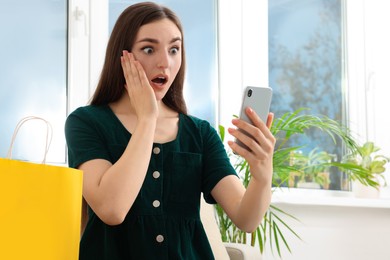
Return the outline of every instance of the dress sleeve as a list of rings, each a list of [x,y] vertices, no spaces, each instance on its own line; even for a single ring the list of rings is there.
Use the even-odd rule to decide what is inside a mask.
[[[204,195],[204,199],[210,204],[214,204],[216,203],[215,199],[211,196],[211,191],[220,180],[229,175],[235,175],[238,177],[231,163],[224,146],[217,132],[209,123],[202,124],[203,148],[203,152],[202,191]]]
[[[94,121],[94,117],[89,114],[88,111],[82,109],[78,109],[71,113],[68,117],[65,124],[65,134],[68,151],[68,157],[69,167],[76,168],[80,166],[80,164],[93,159],[104,159],[108,160],[111,159],[104,143],[104,140],[99,132],[98,125]]]

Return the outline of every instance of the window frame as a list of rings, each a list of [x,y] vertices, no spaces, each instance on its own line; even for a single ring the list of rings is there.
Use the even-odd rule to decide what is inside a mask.
[[[217,123],[230,128],[232,115],[238,115],[243,89],[248,85],[268,86],[268,1],[248,0],[217,0],[218,16],[218,80]],[[76,108],[85,105],[91,97],[97,82],[104,59],[104,54],[108,36],[108,0],[97,1],[75,0],[69,0],[69,59],[68,114]],[[361,28],[367,28],[363,18],[365,14],[365,0],[344,1],[347,21],[345,25],[346,48],[349,52],[346,59],[347,65],[347,77],[343,79],[345,87],[347,121],[355,123],[348,126],[362,140],[371,135],[373,130],[367,127],[367,114],[373,113],[367,105],[365,97],[367,80],[367,58],[363,55],[367,49],[365,42],[366,36]],[[232,138],[226,135],[226,141]]]

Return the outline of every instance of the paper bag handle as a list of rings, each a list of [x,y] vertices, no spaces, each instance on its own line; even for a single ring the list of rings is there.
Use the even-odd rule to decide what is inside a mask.
[[[40,120],[45,122],[47,131],[46,132],[46,141],[44,157],[42,163],[42,164],[46,164],[46,159],[52,139],[52,127],[50,123],[46,120],[43,118],[35,116],[28,116],[20,120],[15,128],[12,138],[10,146],[7,154],[7,158],[10,159],[12,158],[12,151],[15,140],[18,132],[23,124],[28,121],[33,120]]]

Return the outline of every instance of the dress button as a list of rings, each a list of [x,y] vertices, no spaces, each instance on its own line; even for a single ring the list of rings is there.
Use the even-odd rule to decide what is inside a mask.
[[[153,153],[155,154],[159,154],[160,152],[160,148],[159,147],[155,147],[154,149],[153,147]]]
[[[160,205],[160,201],[156,200],[154,200],[153,203],[152,203],[155,208],[159,207]]]
[[[156,241],[160,243],[164,241],[164,236],[162,235],[157,235],[156,240]]]
[[[154,171],[153,173],[153,177],[156,179],[160,177],[160,175],[159,171]]]

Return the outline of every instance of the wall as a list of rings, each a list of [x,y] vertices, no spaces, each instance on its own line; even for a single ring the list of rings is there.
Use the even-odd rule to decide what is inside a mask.
[[[336,192],[326,195],[315,192],[310,193],[294,190],[290,192],[277,193],[273,199],[273,204],[278,207],[299,219],[300,222],[291,219],[285,218],[294,231],[296,231],[302,239],[302,241],[292,236],[289,232],[285,232],[287,240],[291,249],[291,253],[284,249],[282,255],[285,260],[305,259],[326,260],[364,260],[371,259],[380,260],[390,259],[390,251],[389,247],[390,235],[390,199],[362,199],[354,198],[349,192]],[[265,260],[278,259],[276,251],[273,256],[269,248],[265,253]]]

